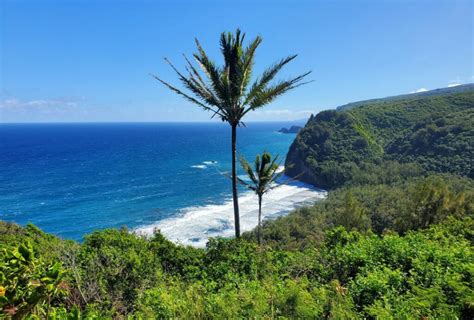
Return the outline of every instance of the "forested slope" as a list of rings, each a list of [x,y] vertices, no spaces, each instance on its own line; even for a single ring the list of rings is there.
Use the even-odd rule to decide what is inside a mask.
[[[474,84],[466,84],[437,89],[426,91],[414,93],[392,96],[384,98],[379,98],[360,101],[352,102],[341,106],[336,109],[338,110],[344,110],[366,105],[378,103],[388,103],[393,102],[399,100],[416,99],[424,97],[431,97],[459,93],[466,92],[474,90]]]
[[[285,165],[287,173],[323,188],[335,188],[347,183],[367,179],[366,175],[370,175],[372,170],[379,170],[379,175],[384,178],[383,169],[373,169],[373,165],[386,167],[388,161],[396,161],[397,171],[416,171],[445,172],[474,177],[474,165],[472,160],[474,156],[474,88],[460,93],[450,93],[433,96],[429,95],[420,97],[380,101],[337,111],[333,110],[325,111],[311,117],[298,135],[290,148]]]

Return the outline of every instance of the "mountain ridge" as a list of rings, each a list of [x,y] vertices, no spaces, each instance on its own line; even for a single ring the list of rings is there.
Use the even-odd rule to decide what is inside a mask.
[[[285,164],[287,174],[298,177],[302,180],[323,188],[331,189],[367,176],[377,170],[385,174],[385,170],[374,168],[386,165],[388,161],[395,163],[397,170],[407,170],[407,166],[416,166],[420,171],[448,173],[474,177],[474,168],[471,160],[474,156],[474,84],[434,91],[402,97],[398,96],[353,103],[334,110],[327,110],[311,116],[305,126],[296,137],[288,152]]]
[[[377,103],[394,101],[406,99],[413,99],[432,96],[436,96],[449,94],[456,93],[460,93],[472,90],[474,90],[474,83],[470,83],[468,84],[463,84],[450,87],[439,88],[421,92],[417,92],[413,93],[390,96],[381,98],[376,98],[352,102],[336,107],[336,110],[345,110],[361,106]]]

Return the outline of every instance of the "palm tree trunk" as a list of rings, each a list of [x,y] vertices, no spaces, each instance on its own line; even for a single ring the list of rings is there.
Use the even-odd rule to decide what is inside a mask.
[[[262,205],[262,196],[259,195],[258,197],[259,205],[258,219],[257,234],[258,239],[258,243],[260,246],[262,242],[261,239],[261,223]]]
[[[232,190],[233,198],[234,216],[235,230],[235,234],[236,238],[240,238],[240,221],[239,210],[238,199],[237,186],[236,163],[236,145],[237,125],[233,124],[232,125],[232,180]]]

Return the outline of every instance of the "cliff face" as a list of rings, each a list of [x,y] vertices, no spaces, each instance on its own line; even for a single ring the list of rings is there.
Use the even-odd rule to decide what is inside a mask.
[[[349,113],[334,111],[324,111],[311,118],[297,136],[295,140],[292,144],[286,159],[285,166],[287,174],[301,180],[323,188],[331,188],[334,183],[341,183],[345,178],[342,176],[336,176],[335,171],[339,170],[339,164],[344,163],[348,161],[358,163],[364,160],[375,159],[377,156],[379,148],[375,142],[366,131],[361,123]]]
[[[285,161],[285,173],[290,176],[295,177],[302,181],[310,183],[315,185],[319,185],[317,177],[313,171],[306,165],[305,161],[306,157],[304,151],[299,148],[299,143],[293,142],[289,150],[287,157]]]
[[[310,118],[303,129],[298,134],[290,148],[285,163],[285,167],[287,174],[320,187],[329,189],[344,184],[369,167],[382,166],[388,161],[404,164],[415,164],[424,170],[438,172],[449,172],[470,177],[474,176],[474,166],[472,162],[474,155],[474,87],[470,90],[459,93],[450,93],[391,100],[378,99],[373,103],[348,109],[324,111]]]

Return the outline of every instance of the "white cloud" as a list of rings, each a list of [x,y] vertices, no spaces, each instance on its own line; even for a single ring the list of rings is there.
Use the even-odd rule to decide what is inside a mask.
[[[448,86],[449,87],[454,87],[462,84],[466,82],[458,76],[458,77],[455,78],[457,79],[450,80]]]
[[[412,93],[416,93],[425,92],[429,90],[425,88],[424,88],[420,88],[420,89],[409,92]]]
[[[21,109],[25,110],[30,109],[38,109],[38,110],[42,109],[46,110],[46,109],[69,108],[73,108],[78,106],[78,101],[70,99],[52,99],[46,100],[42,99],[38,100],[29,100],[25,101],[14,98],[9,98],[0,101],[0,109],[20,110]]]

